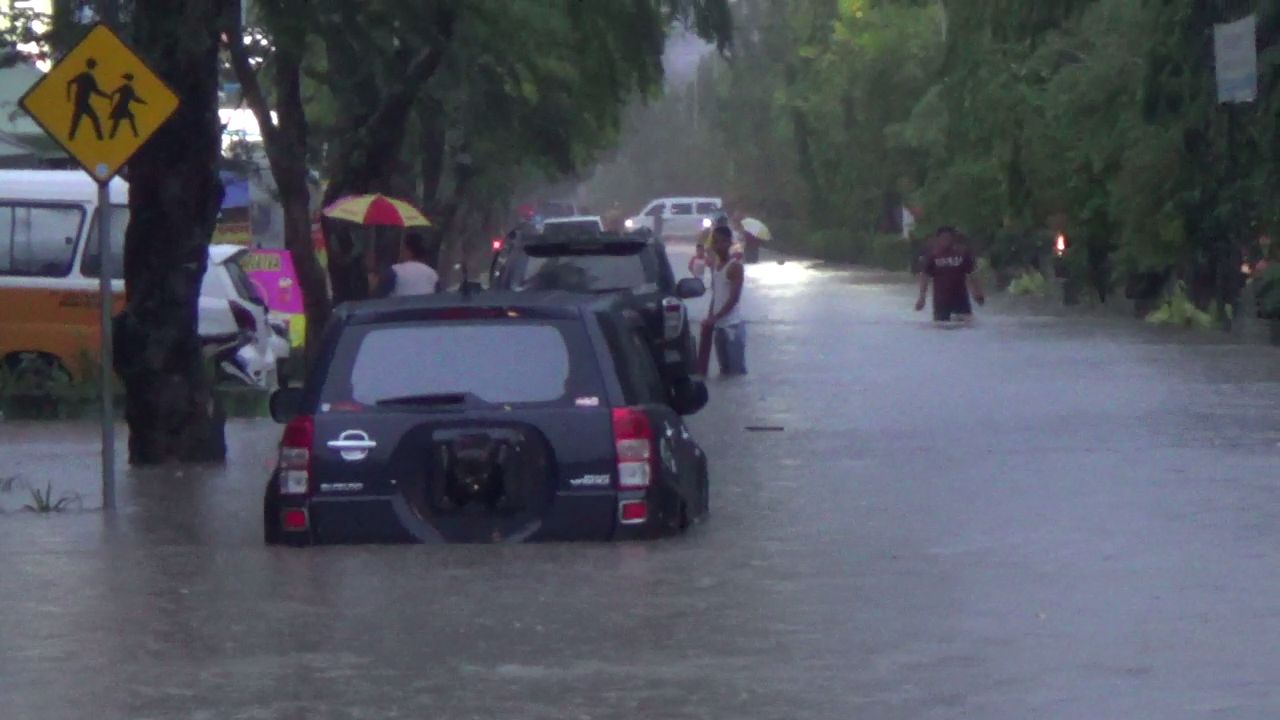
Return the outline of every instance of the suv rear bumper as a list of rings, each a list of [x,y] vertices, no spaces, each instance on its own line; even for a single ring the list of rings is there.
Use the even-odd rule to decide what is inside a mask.
[[[279,510],[302,508],[307,510],[309,529],[304,533],[281,532],[281,541],[288,545],[337,544],[440,543],[448,542],[399,495],[387,496],[316,497],[305,499],[279,497]],[[494,542],[566,542],[581,541],[598,542],[637,540],[651,538],[664,534],[660,529],[664,526],[655,507],[651,507],[648,521],[629,526],[619,521],[619,500],[639,498],[640,493],[595,492],[558,492],[548,515],[513,536],[494,538]],[[279,511],[267,515],[279,518]]]

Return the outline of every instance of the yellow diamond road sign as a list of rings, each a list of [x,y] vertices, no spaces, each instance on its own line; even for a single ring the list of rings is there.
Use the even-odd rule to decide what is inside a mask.
[[[133,51],[105,26],[98,25],[20,99],[20,106],[100,183],[108,182],[143,144],[178,109],[178,98]]]

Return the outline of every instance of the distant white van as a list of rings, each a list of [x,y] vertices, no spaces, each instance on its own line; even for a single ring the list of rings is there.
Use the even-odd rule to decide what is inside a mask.
[[[637,215],[625,221],[626,230],[633,231],[643,229],[656,230],[657,219],[661,218],[661,236],[665,239],[695,239],[704,231],[704,219],[709,219],[722,212],[723,202],[721,198],[707,197],[672,197],[653,200]]]

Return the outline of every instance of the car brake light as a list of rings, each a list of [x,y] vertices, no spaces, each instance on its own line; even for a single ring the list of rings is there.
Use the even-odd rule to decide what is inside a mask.
[[[647,416],[643,411],[635,408],[615,408],[613,412],[613,426],[617,459],[619,489],[642,489],[650,486],[653,470],[653,444],[654,438],[651,425]]]
[[[279,490],[282,495],[306,495],[310,488],[310,452],[314,436],[314,419],[310,416],[298,416],[285,427],[279,453],[278,472]]]
[[[293,532],[307,531],[308,527],[308,520],[307,511],[302,508],[289,508],[282,511],[281,516],[281,526],[283,530]]]
[[[495,237],[492,241],[492,249],[494,253],[500,252],[503,248],[503,239]]]
[[[662,300],[664,339],[670,341],[678,338],[684,324],[684,307],[680,300],[672,297],[667,297]]]
[[[619,503],[619,518],[621,523],[627,525],[644,523],[647,519],[647,502],[643,500],[628,500]]]
[[[238,328],[244,332],[255,332],[257,328],[257,322],[253,313],[246,307],[234,301],[228,301],[231,312]]]

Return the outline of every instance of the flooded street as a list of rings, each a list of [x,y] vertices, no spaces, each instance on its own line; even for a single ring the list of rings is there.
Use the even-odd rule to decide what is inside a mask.
[[[0,505],[0,690],[5,718],[555,718],[998,719],[1275,718],[1280,704],[1280,351],[1119,320],[1045,316],[998,300],[970,330],[938,330],[911,309],[915,290],[894,278],[792,263],[750,267],[747,297],[749,378],[711,382],[712,404],[690,422],[712,463],[712,518],[682,538],[649,544],[598,545],[341,547],[294,550],[262,546],[261,499],[280,431],[268,421],[232,421],[227,432],[232,455],[226,467],[121,472],[118,516],[86,511],[42,516],[18,510],[30,499],[21,483],[81,494],[86,508],[98,506],[96,425],[0,423],[0,477],[19,477]]]

